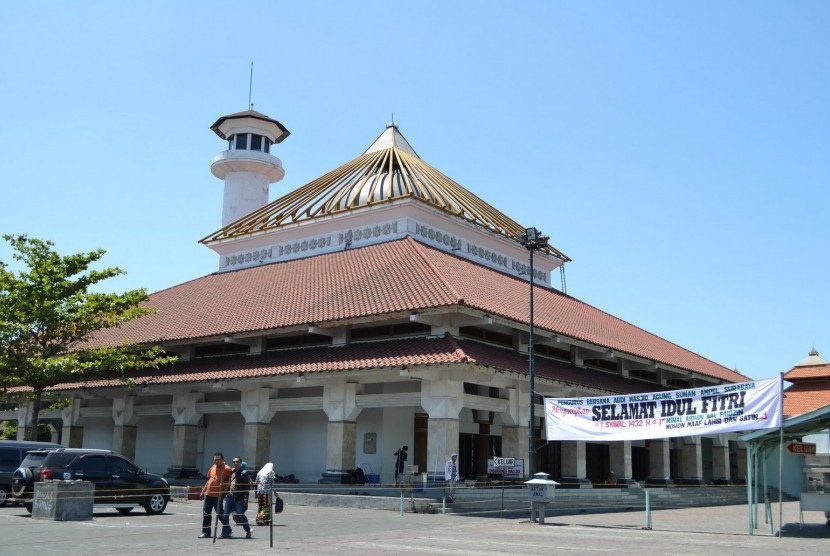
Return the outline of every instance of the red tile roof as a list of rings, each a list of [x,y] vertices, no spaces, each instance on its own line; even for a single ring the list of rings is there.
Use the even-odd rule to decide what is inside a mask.
[[[793,416],[800,415],[830,404],[830,380],[813,380],[809,381],[801,381],[791,386],[784,391],[784,412],[785,416]]]
[[[820,365],[818,366],[801,367],[797,366],[785,373],[784,378],[785,380],[793,382],[803,379],[822,378],[830,378],[830,365]]]
[[[228,335],[296,326],[322,325],[377,315],[407,314],[440,307],[465,306],[521,323],[528,323],[528,283],[407,238],[401,240],[302,259],[210,275],[152,294],[149,304],[159,312],[127,323],[120,328],[103,331],[95,341],[108,344],[129,343],[157,343]],[[747,377],[560,292],[537,286],[535,298],[535,325],[539,328],[609,349],[732,382],[747,381]]]
[[[439,338],[416,338],[354,343],[336,347],[329,346],[273,351],[258,355],[239,355],[199,358],[132,377],[135,385],[210,382],[222,380],[269,377],[301,373],[336,372],[354,370],[391,368],[406,366],[412,368],[430,365],[474,365],[524,373],[528,371],[528,357],[509,349],[446,336]],[[626,379],[613,374],[574,366],[538,356],[534,367],[538,376],[617,393],[632,393],[663,390],[652,383]],[[50,390],[66,390],[80,387],[87,388],[116,387],[124,385],[119,379],[98,379],[76,384],[67,383],[58,385]]]

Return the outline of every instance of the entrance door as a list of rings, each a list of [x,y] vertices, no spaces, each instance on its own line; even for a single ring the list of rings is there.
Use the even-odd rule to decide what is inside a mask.
[[[414,453],[412,464],[418,466],[419,472],[424,473],[430,471],[427,466],[428,436],[428,414],[422,413],[415,413],[414,418],[414,433],[413,437],[414,443],[413,449]],[[443,468],[443,461],[438,463],[438,467],[435,471],[440,472]]]
[[[610,461],[609,446],[605,444],[586,443],[586,475],[590,482],[594,484],[604,483],[609,475],[610,471]]]

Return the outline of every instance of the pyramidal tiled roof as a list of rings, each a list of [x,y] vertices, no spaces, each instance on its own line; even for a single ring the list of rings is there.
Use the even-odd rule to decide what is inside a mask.
[[[784,375],[784,379],[793,382],[804,379],[821,378],[826,378],[830,379],[830,363],[820,357],[816,350],[812,349],[807,358],[803,359]],[[827,395],[830,397],[830,391]],[[828,403],[830,403],[829,397]]]
[[[792,385],[784,391],[784,415],[789,416],[800,415],[830,404],[830,380],[826,380],[799,382]]]
[[[796,364],[791,370],[784,374],[784,379],[794,384],[784,391],[784,415],[793,416],[802,414],[830,404],[830,363],[820,357],[816,350],[812,349],[807,357]]]
[[[497,233],[518,241],[525,228],[460,185],[421,159],[394,123],[389,125],[362,155],[202,239],[207,244],[214,242],[278,229],[283,226],[325,217],[405,199],[414,199]],[[571,260],[552,246],[547,246],[546,251],[565,261]]]
[[[228,335],[298,326],[323,325],[383,315],[406,315],[427,309],[458,306],[476,309],[517,322],[528,323],[527,282],[420,243],[411,237],[355,249],[210,275],[152,294],[149,302],[158,312],[101,332],[95,343],[158,343]],[[567,295],[537,286],[535,297],[535,324],[538,328],[613,350],[732,382],[746,381],[746,377]]]

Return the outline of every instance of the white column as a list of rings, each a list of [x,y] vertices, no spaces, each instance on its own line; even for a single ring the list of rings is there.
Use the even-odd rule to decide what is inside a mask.
[[[81,417],[80,416],[81,400],[77,398],[73,397],[69,405],[61,409],[62,429],[62,445],[71,448],[81,448],[83,445],[83,428],[80,424]]]
[[[616,441],[609,443],[609,450],[610,470],[616,475],[617,485],[632,484],[633,480],[631,446],[631,441]]]
[[[243,443],[243,457],[252,469],[258,469],[270,461],[271,421],[276,411],[270,409],[271,388],[260,388],[259,389],[241,392],[241,399],[240,408],[245,421]]]
[[[32,430],[34,413],[33,410],[33,401],[25,401],[20,404],[17,411],[18,430],[17,431],[17,440],[37,440],[36,433]]]
[[[357,383],[345,382],[345,378],[324,383],[323,408],[329,420],[328,427],[326,461],[326,470],[320,482],[329,483],[343,483],[349,481],[349,473],[355,469],[356,449],[356,419],[361,410],[356,404]]]
[[[443,482],[444,464],[449,458],[451,453],[458,452],[459,444],[459,414],[463,406],[463,382],[446,379],[423,380],[421,387],[421,406],[429,415],[427,449],[427,458],[428,476],[435,479],[440,476]]]
[[[126,396],[113,399],[112,416],[114,421],[113,438],[113,450],[120,453],[131,460],[135,460],[135,454],[137,434],[137,426],[138,418],[135,413],[135,396]]]
[[[562,483],[563,487],[578,488],[592,488],[591,482],[587,479],[586,452],[586,446],[584,441],[561,441],[561,457]]]
[[[701,439],[698,435],[693,437],[683,437],[681,451],[681,474],[684,484],[705,484],[703,477],[702,448]]]
[[[726,484],[731,482],[730,471],[729,439],[727,434],[718,434],[712,438],[712,480],[718,484]]]
[[[197,473],[197,453],[199,429],[199,424],[203,414],[197,410],[197,403],[204,401],[204,394],[193,392],[174,393],[172,404],[172,414],[174,421],[173,437],[172,464],[171,471],[183,471],[189,473]]]
[[[525,460],[527,469],[527,459],[529,451],[529,433],[528,426],[530,401],[528,391],[528,383],[523,383],[524,387],[506,388],[502,389],[502,398],[507,399],[509,403],[508,411],[501,413],[502,427],[502,457],[512,457]]]
[[[647,484],[662,485],[672,485],[670,466],[670,440],[663,439],[659,440],[648,440],[649,462],[650,466]]]

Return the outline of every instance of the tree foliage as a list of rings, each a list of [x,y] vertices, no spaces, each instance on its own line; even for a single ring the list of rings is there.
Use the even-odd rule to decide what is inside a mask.
[[[105,253],[103,249],[66,256],[57,253],[52,242],[19,235],[4,235],[22,269],[15,273],[6,262],[0,260],[0,385],[6,387],[30,387],[34,398],[34,426],[36,431],[44,389],[66,382],[73,382],[103,375],[125,377],[128,372],[157,367],[175,360],[159,349],[133,346],[97,346],[89,342],[96,331],[114,327],[153,311],[141,304],[149,298],[143,288],[121,293],[98,293],[90,291],[91,286],[124,273],[120,268],[90,269]]]

